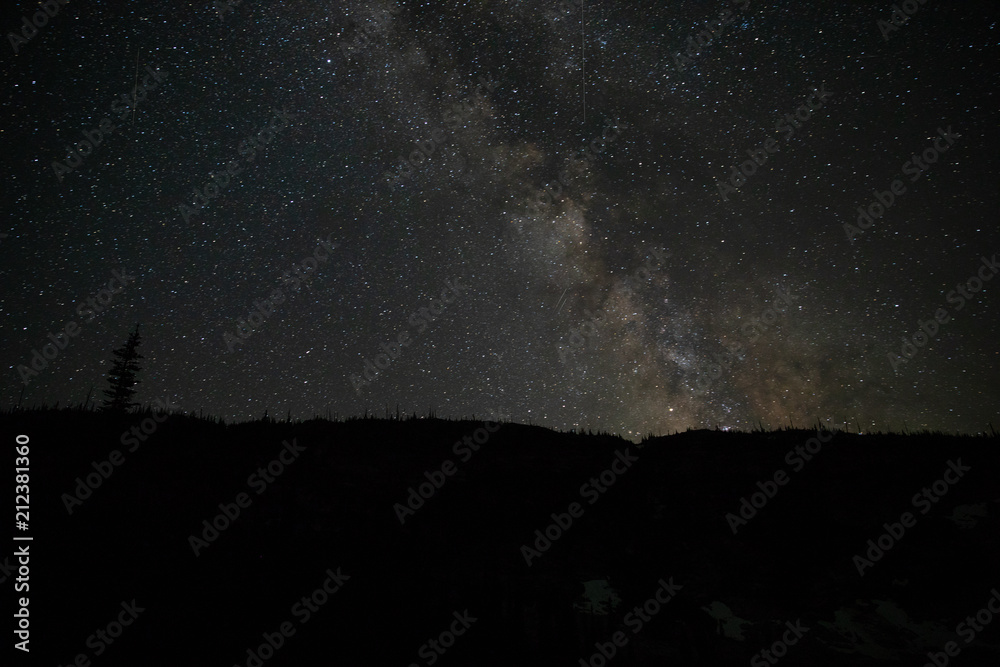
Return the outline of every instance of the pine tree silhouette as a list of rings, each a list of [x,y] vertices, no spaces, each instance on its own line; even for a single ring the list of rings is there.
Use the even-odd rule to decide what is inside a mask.
[[[139,324],[129,338],[125,345],[113,351],[114,358],[111,369],[108,373],[109,388],[103,392],[106,397],[103,404],[103,410],[109,412],[125,412],[140,404],[131,401],[136,391],[135,386],[138,382],[135,374],[143,369],[138,365],[138,360],[145,358],[136,351],[141,341],[139,333]]]

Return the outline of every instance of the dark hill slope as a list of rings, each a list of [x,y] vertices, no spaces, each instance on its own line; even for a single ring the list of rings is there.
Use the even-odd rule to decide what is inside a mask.
[[[562,434],[531,426],[505,424],[491,434],[482,422],[424,419],[224,425],[183,416],[170,416],[131,452],[121,435],[143,417],[121,421],[69,410],[17,413],[0,418],[6,442],[23,432],[31,437],[31,598],[33,659],[68,665],[81,652],[99,664],[247,665],[247,648],[256,648],[285,621],[294,632],[263,665],[427,665],[435,651],[425,643],[454,627],[462,636],[442,638],[440,665],[580,664],[623,631],[610,664],[744,664],[782,638],[786,621],[810,628],[787,652],[787,664],[831,665],[920,664],[951,640],[960,645],[964,664],[996,664],[1000,623],[985,626],[969,644],[955,632],[958,623],[981,609],[1000,582],[1000,503],[998,439],[931,435],[835,435],[806,458],[810,430],[746,434],[702,430],[633,443],[615,437]],[[121,602],[134,600],[145,609],[99,657],[90,635],[116,618]],[[860,574],[856,561],[905,511],[914,515],[912,525]],[[68,514],[65,501],[95,464],[112,473]],[[313,612],[297,603],[339,570],[350,578]],[[230,510],[241,492],[250,502],[234,520],[221,517],[220,502]],[[422,505],[398,518],[409,495],[423,483]],[[742,497],[761,506],[737,523]],[[646,602],[663,593],[661,581],[676,588],[668,603]],[[912,498],[944,477],[931,501]],[[457,619],[466,609],[474,619],[467,632]],[[101,466],[117,448],[122,464]],[[191,535],[206,539],[194,554]],[[944,474],[960,462],[968,472]],[[214,535],[203,522],[225,526]]]

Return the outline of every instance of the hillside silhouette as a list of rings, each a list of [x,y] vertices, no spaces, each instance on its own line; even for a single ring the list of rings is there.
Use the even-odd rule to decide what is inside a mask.
[[[234,423],[147,408],[123,416],[79,409],[8,410],[0,418],[7,442],[24,433],[31,439],[31,660],[69,665],[82,652],[96,664],[293,665],[457,665],[744,665],[781,640],[796,622],[809,631],[783,649],[787,665],[922,664],[949,641],[959,642],[963,664],[994,664],[1000,652],[1000,622],[986,627],[968,644],[956,634],[956,625],[983,607],[1000,580],[996,557],[1000,550],[1000,441],[996,434],[972,436],[885,433],[865,434],[798,429],[746,432],[697,430],[632,442],[610,434],[561,433],[528,424],[412,417]],[[916,520],[878,559],[859,568],[856,559],[908,510]],[[144,610],[110,644],[87,640],[132,601]],[[336,590],[306,616],[301,600],[327,583]],[[208,540],[205,524],[227,511],[240,513]],[[281,641],[266,660],[257,651],[268,635]],[[933,484],[961,466],[969,469],[949,474],[945,492],[937,497]],[[935,500],[912,501],[926,486]],[[660,592],[667,600],[644,608]],[[740,515],[742,497],[753,510]]]

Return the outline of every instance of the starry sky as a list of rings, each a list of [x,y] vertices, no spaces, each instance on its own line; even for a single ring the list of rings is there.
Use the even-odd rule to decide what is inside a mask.
[[[0,349],[4,351],[3,403],[77,403],[103,388],[112,353],[141,322],[143,370],[138,396],[234,420],[393,411],[451,416],[492,414],[560,429],[591,428],[632,436],[701,427],[804,426],[819,419],[835,426],[977,432],[1000,422],[997,268],[998,14],[993,1],[910,3],[895,19],[891,2],[686,1],[330,2],[94,2],[61,4],[53,17],[36,16],[38,3],[16,2],[4,10],[0,154],[4,164]]]

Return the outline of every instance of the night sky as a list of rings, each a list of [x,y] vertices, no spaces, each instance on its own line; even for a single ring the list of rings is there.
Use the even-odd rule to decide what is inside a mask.
[[[26,29],[39,4],[23,1],[5,9],[0,149],[4,169],[0,348],[5,356],[2,404],[78,403],[104,388],[112,352],[140,322],[144,360],[138,397],[233,420],[392,411],[454,417],[492,414],[560,429],[595,428],[632,436],[701,427],[806,426],[818,418],[833,426],[977,432],[1000,423],[999,281],[991,284],[998,256],[998,3],[910,0],[894,21],[891,2],[564,2],[169,2],[115,3],[72,0]]]

